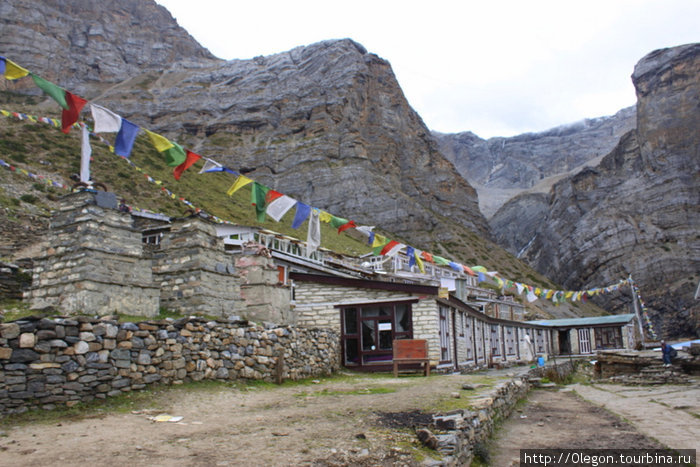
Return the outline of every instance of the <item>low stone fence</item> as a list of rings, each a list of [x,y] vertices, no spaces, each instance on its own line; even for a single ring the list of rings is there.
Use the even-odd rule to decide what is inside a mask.
[[[242,321],[231,322],[211,321],[196,318],[173,321],[145,321],[138,324],[82,317],[47,319],[29,319],[0,324],[0,414],[19,413],[31,407],[53,408],[59,405],[72,405],[143,388],[152,383],[170,384],[207,379],[218,380],[256,379],[270,381],[301,378],[332,373],[339,368],[339,338],[332,330],[269,325],[261,326]]]
[[[471,409],[456,410],[447,414],[434,417],[434,427],[443,434],[435,434],[437,444],[436,448],[443,457],[442,462],[433,465],[451,466],[462,465],[470,465],[474,457],[475,446],[487,440],[491,435],[496,425],[511,414],[517,402],[526,396],[531,387],[531,381],[539,380],[550,367],[542,367],[531,370],[524,375],[509,380],[499,384],[486,394],[472,403]],[[574,366],[570,361],[557,365],[556,371],[562,379],[574,371]]]

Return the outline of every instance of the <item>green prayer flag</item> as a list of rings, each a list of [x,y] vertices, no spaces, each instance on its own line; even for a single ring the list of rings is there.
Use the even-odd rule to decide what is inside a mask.
[[[32,73],[31,76],[36,85],[63,107],[64,109],[69,110],[69,106],[66,100],[65,95],[65,90],[62,88]]]
[[[265,222],[266,206],[266,195],[270,188],[256,182],[254,182],[251,192],[251,203],[256,206],[256,213],[258,222]]]
[[[172,141],[173,147],[162,152],[165,156],[167,165],[171,167],[175,167],[180,165],[185,161],[187,156],[185,150],[178,144]]]
[[[330,223],[333,228],[337,229],[342,226],[348,223],[348,219],[338,218],[340,217],[331,216],[331,221]]]
[[[449,265],[449,261],[446,259],[442,257],[435,255],[433,255],[433,259],[435,264],[440,265],[447,266]]]

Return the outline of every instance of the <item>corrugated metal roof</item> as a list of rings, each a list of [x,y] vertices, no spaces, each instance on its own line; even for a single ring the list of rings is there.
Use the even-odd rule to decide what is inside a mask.
[[[527,321],[527,323],[554,327],[585,326],[594,325],[617,324],[625,324],[632,320],[635,316],[633,312],[629,314],[625,314],[604,316],[578,318],[556,319],[549,320]]]

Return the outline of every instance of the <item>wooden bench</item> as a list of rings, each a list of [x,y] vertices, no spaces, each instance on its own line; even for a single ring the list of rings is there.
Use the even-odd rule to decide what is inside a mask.
[[[393,341],[393,371],[394,377],[398,377],[398,368],[399,364],[405,364],[422,363],[424,368],[424,375],[429,377],[430,371],[430,363],[428,353],[428,344],[427,340],[419,339],[400,339]]]

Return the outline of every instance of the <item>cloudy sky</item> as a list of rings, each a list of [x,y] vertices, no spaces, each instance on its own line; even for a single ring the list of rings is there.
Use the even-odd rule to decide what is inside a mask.
[[[343,2],[328,0],[156,0],[166,7],[184,28],[215,55],[224,59],[244,59],[281,52],[323,40],[349,37],[364,45],[369,51],[389,61],[409,102],[432,130],[444,132],[472,131],[481,137],[506,136],[547,129],[586,118],[610,115],[636,102],[630,76],[638,60],[655,49],[700,41],[700,1],[694,0],[502,0],[421,1],[359,0]]]

